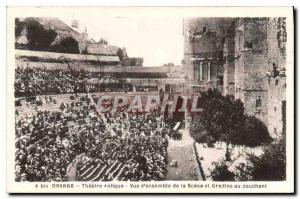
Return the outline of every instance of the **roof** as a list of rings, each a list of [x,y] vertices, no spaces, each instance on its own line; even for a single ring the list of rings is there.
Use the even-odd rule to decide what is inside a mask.
[[[169,68],[167,67],[152,67],[134,66],[107,66],[101,70],[104,72],[123,72],[134,73],[132,72],[141,73],[165,73],[169,72]]]
[[[16,58],[36,58],[42,60],[60,60],[87,61],[106,62],[118,62],[120,61],[118,56],[107,56],[93,55],[77,54],[59,53],[40,51],[20,50],[15,49],[15,54]]]

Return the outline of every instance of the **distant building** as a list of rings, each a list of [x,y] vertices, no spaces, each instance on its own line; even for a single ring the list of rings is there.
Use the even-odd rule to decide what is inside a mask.
[[[117,56],[118,55],[118,51],[121,50],[119,47],[101,43],[100,42],[98,43],[87,43],[86,53],[88,54],[103,55],[113,55]]]
[[[128,57],[126,50],[126,48],[122,48],[122,49],[116,46],[114,46],[108,45],[108,42],[100,42],[96,43],[87,43],[86,52],[88,54],[100,55],[107,56],[118,56],[121,62],[121,65],[124,66],[143,66],[143,58],[139,57]]]
[[[143,66],[143,58],[139,57],[126,57],[122,59],[122,65],[125,66]]]

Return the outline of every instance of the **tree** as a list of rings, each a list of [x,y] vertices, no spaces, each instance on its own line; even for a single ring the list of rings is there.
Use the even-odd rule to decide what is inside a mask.
[[[23,29],[25,24],[23,23],[25,22],[21,22],[19,18],[15,18],[15,36],[16,38],[19,37]]]
[[[215,142],[216,141],[223,141],[227,143],[227,144],[232,143],[232,138],[240,127],[243,122],[244,109],[242,102],[238,100],[236,101],[232,100],[229,96],[222,96],[220,92],[216,90],[210,89],[206,92],[201,93],[202,101],[203,113],[201,117],[203,124],[205,128],[213,138]]]
[[[50,29],[46,29],[39,23],[33,20],[32,21],[28,21],[26,24],[28,32],[27,39],[28,37],[28,47],[30,50],[49,51],[50,51],[50,46],[52,42],[53,42],[57,35],[57,34],[54,30]]]
[[[235,179],[235,174],[231,171],[228,168],[228,166],[227,161],[223,160],[222,160],[218,162],[214,162],[214,168],[211,172],[210,177],[211,177],[213,181],[234,181]]]
[[[208,143],[210,146],[216,141],[205,128],[202,121],[200,117],[194,117],[190,125],[190,134],[191,136],[196,142],[201,143]]]
[[[264,148],[264,154],[259,157],[252,155],[248,158],[253,165],[253,169],[252,176],[253,180],[257,181],[264,180],[276,181],[277,180],[285,180],[286,178],[286,145],[285,140],[286,139],[282,138],[269,145]]]
[[[117,54],[121,62],[125,57],[127,57],[126,49],[124,47],[123,49],[119,48],[117,52]]]
[[[74,38],[70,37],[65,37],[67,38],[63,38],[59,44],[54,45],[51,47],[51,51],[56,52],[64,53],[68,53],[79,54],[79,50],[78,43]]]
[[[249,116],[245,115],[243,120],[244,120],[243,124],[239,130],[234,133],[236,133],[232,138],[232,142],[233,144],[244,145],[251,147],[253,147],[268,143],[269,143],[273,140],[272,139],[269,135],[268,130],[265,124],[258,119],[253,116]]]
[[[247,163],[242,163],[236,167],[237,173],[237,179],[247,181],[251,180],[256,181],[281,181],[286,179],[286,148],[285,135],[284,137],[279,139],[270,144],[265,146],[263,150],[263,154],[259,156],[255,156],[254,154],[249,154],[247,158]]]
[[[244,114],[244,110],[243,103],[239,100],[234,100],[229,96],[223,96],[219,91],[210,89],[209,90],[201,93],[201,107],[203,108],[203,112],[192,120],[191,125],[191,136],[197,141],[203,142],[207,138],[211,142],[222,141],[226,143],[228,148],[229,144],[250,146],[251,147],[260,145],[264,143],[268,143],[271,139],[268,133],[267,127],[259,120],[252,116],[248,116]],[[227,150],[226,156],[229,157],[228,155],[229,151]]]

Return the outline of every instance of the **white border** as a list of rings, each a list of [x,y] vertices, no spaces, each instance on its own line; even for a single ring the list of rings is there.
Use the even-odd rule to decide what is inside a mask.
[[[53,4],[57,5],[57,2],[61,3],[63,1],[50,1],[53,3],[48,4],[46,3],[48,5],[53,5]],[[3,78],[0,79],[3,81],[5,80],[5,72],[2,72],[1,74]],[[79,5],[84,5],[81,3],[78,4],[78,1],[72,1],[73,6],[74,4]],[[282,1],[281,4],[276,4],[279,5],[292,5],[288,3],[287,4],[284,0],[284,4]],[[106,0],[106,4],[105,2],[104,5],[114,5],[114,3],[111,4],[111,0],[108,4]],[[4,88],[3,91],[5,90],[5,81],[2,85],[1,83],[2,88]],[[133,4],[129,3],[129,4],[127,3],[126,5],[137,5],[136,1],[134,4],[134,1]],[[90,2],[90,4],[91,5],[95,5],[95,4],[88,1],[84,1],[85,3],[88,2]],[[153,4],[156,5],[158,4],[161,5],[160,1]],[[12,3],[15,5],[21,5],[18,2],[16,3]],[[216,5],[212,2],[210,1],[211,4],[210,5]],[[292,107],[289,109],[293,111],[293,109],[295,107]],[[5,121],[5,115],[4,118],[3,117],[2,122]],[[27,5],[32,5],[32,3],[27,3]],[[225,4],[219,3],[217,4],[219,5],[223,5]],[[175,3],[179,4],[178,0],[177,2],[176,0]],[[69,5],[65,3],[64,3],[64,5]],[[121,5],[124,5],[124,3],[121,3]],[[232,5],[237,5],[237,3],[236,3]],[[203,5],[207,5],[209,4],[201,4]],[[5,39],[4,38],[4,42],[1,43],[5,43]],[[11,3],[7,5],[12,5]],[[2,105],[6,103],[1,103]],[[3,113],[4,113],[4,111],[0,111]],[[257,3],[254,5],[258,5]],[[238,4],[241,3],[240,1]],[[43,4],[45,5],[45,3],[42,3]],[[117,1],[112,1],[115,2]],[[132,1],[128,1],[131,2],[132,2]],[[144,5],[146,4],[141,4]],[[249,4],[252,5],[254,4]],[[215,16],[217,15],[212,15]],[[292,85],[294,84],[289,84]],[[3,99],[5,98],[0,98]],[[6,125],[1,125],[4,126]],[[14,2],[16,2],[15,0]],[[31,2],[33,2],[32,0]],[[260,0],[259,2],[261,2]],[[120,5],[119,3],[118,5]],[[279,11],[278,13],[280,13]],[[3,19],[5,19],[4,17]],[[3,24],[5,24],[4,22]],[[4,108],[3,110],[5,110]],[[4,144],[3,146],[5,146]],[[4,149],[3,151],[5,151]],[[4,155],[3,157],[5,157]],[[2,187],[4,187],[3,185]],[[40,2],[39,3],[40,5]],[[3,137],[4,139],[4,136]]]

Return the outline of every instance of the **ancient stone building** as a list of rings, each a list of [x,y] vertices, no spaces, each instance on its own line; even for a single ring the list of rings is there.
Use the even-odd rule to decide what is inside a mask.
[[[253,115],[260,119],[266,124],[271,135],[275,137],[282,133],[284,124],[285,108],[285,64],[286,66],[285,51],[286,33],[283,27],[284,19],[280,18],[248,18],[237,20],[235,28],[235,57],[237,58],[235,64],[235,98],[240,99],[244,102],[246,114]]]
[[[281,18],[195,18],[184,20],[184,65],[186,85],[188,93],[192,93],[213,87],[218,89],[225,95],[231,95],[236,99],[240,99],[244,104],[246,114],[255,116],[265,123],[270,133],[274,137],[278,136],[284,131],[285,125],[285,108],[286,104],[285,93],[286,86],[285,77],[285,67],[286,63],[285,52],[286,33],[285,26],[285,19]]]
[[[285,75],[286,67],[286,41],[287,37],[285,19],[283,18],[274,18],[269,20],[268,27],[268,40],[269,46],[268,55],[269,63],[268,84],[268,129],[272,136],[272,137],[276,137],[281,136],[284,131],[285,133],[286,117],[286,73]]]
[[[236,21],[235,28],[235,91],[235,98],[241,100],[244,104],[245,110],[247,114],[255,116],[260,119],[265,123],[267,123],[267,111],[268,95],[267,84],[268,60],[267,56],[268,54],[267,30],[268,22],[268,18],[244,18]]]
[[[229,18],[185,18],[184,21],[183,33],[184,35],[184,65],[186,85],[186,92],[191,93],[199,91],[204,90],[210,87],[216,87],[222,90],[223,84],[223,73],[224,69],[223,64],[223,53],[224,47],[225,37],[229,28],[235,19]]]

